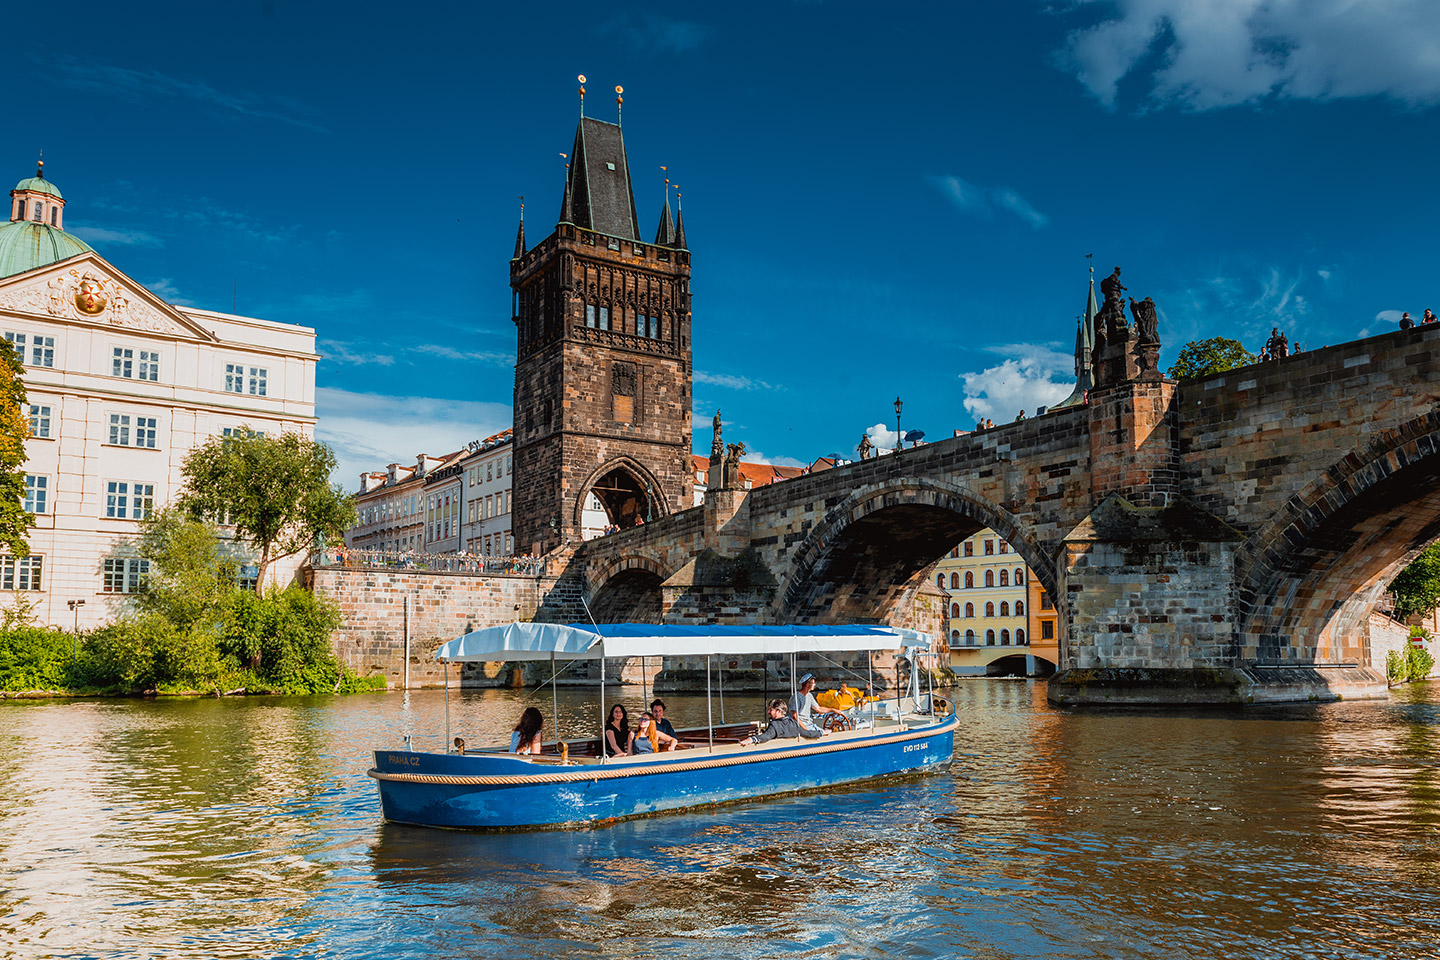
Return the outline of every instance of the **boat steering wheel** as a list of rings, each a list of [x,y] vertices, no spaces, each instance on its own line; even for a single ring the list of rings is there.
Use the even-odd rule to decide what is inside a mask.
[[[833,732],[850,730],[854,730],[854,723],[852,719],[843,713],[826,713],[822,721],[822,729]]]

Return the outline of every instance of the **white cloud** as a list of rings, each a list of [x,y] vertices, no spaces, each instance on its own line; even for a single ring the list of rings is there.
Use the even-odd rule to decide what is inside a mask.
[[[784,456],[772,457],[758,451],[747,451],[743,459],[748,462],[778,466],[801,467],[809,466],[809,463],[792,457]]]
[[[1011,422],[1022,409],[1031,417],[1040,405],[1050,406],[1068,396],[1074,388],[1074,357],[1048,345],[1014,344],[989,347],[987,351],[1007,357],[999,365],[979,371],[959,373],[966,396],[962,404],[970,415],[977,419],[990,418],[998,424]]]
[[[932,184],[958,209],[968,214],[985,218],[993,216],[997,209],[1009,212],[1037,230],[1049,224],[1050,218],[1036,209],[1014,189],[1009,187],[980,187],[954,175],[928,177]]]
[[[1403,311],[1399,310],[1382,310],[1376,314],[1374,320],[1376,324],[1382,325],[1382,331],[1376,331],[1367,326],[1358,333],[1359,338],[1363,338],[1378,332],[1385,332],[1398,329]]]
[[[367,365],[392,366],[396,359],[394,354],[386,352],[369,353],[353,350],[348,343],[334,340],[320,340],[318,344],[319,349],[325,360],[343,365]]]
[[[452,360],[471,361],[504,366],[511,366],[516,362],[513,353],[495,351],[482,351],[462,350],[445,345],[423,344],[410,348],[410,352]]]
[[[317,425],[316,437],[332,446],[339,462],[332,478],[352,492],[357,486],[360,472],[382,470],[391,462],[413,464],[418,453],[437,456],[458,450],[471,440],[481,439],[512,427],[512,411],[508,404],[423,397],[398,397],[321,387],[316,392]]]
[[[1327,269],[1317,269],[1317,275],[1323,280],[1328,281],[1331,277],[1333,275],[1331,270]]]
[[[147,290],[171,304],[177,306],[196,306],[195,302],[183,296],[173,282],[172,278],[166,277],[144,284]]]
[[[890,429],[883,423],[878,423],[866,428],[864,432],[870,439],[875,448],[874,454],[881,454],[893,452],[897,444],[898,435],[895,431]],[[849,452],[858,457],[858,447]]]
[[[695,383],[704,384],[738,390],[769,390],[774,391],[787,389],[785,387],[741,376],[726,374],[713,374],[698,370],[692,375]]]
[[[158,247],[163,245],[161,239],[150,233],[136,229],[119,230],[95,226],[69,224],[66,229],[70,232],[91,244]]]
[[[1115,107],[1120,81],[1144,61],[1160,63],[1150,80],[1152,101],[1202,111],[1272,98],[1321,100],[1382,96],[1416,107],[1440,103],[1440,5],[1431,0],[1107,0],[1079,0],[1106,12],[1098,24],[1069,33],[1062,61],[1104,106]]]

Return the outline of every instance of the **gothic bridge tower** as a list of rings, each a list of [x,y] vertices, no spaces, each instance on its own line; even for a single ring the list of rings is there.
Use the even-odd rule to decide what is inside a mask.
[[[527,251],[522,218],[510,267],[517,352],[514,399],[513,531],[517,551],[544,552],[581,539],[581,515],[590,494],[596,495],[612,523],[624,529],[693,505],[690,262],[682,218],[672,218],[667,196],[653,243],[641,237],[621,127],[582,115],[569,162],[559,221],[551,235]]]

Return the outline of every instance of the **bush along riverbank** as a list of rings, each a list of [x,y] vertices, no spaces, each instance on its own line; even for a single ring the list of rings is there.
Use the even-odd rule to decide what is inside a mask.
[[[81,634],[19,622],[12,615],[0,624],[0,697],[27,696],[289,694],[349,693],[386,690],[384,677],[359,677],[334,657],[329,640],[340,620],[336,608],[297,586],[260,595],[237,589],[227,596],[222,608],[188,623],[176,623],[152,610],[125,616],[108,626]]]

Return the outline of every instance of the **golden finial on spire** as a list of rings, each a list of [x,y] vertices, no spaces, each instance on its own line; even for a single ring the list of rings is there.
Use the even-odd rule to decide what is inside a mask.
[[[583,110],[584,106],[585,88],[586,78],[584,74],[580,74],[577,78],[580,84],[579,90],[578,90],[580,101],[580,108],[581,116],[584,116]]]
[[[520,220],[523,225],[524,211],[524,196],[519,194],[520,208]]]
[[[565,160],[565,166],[568,172],[570,166],[568,154],[562,152],[558,154]]]
[[[43,168],[44,164],[43,157],[43,147],[39,152],[39,158],[37,162],[37,178],[43,179]]]
[[[615,88],[617,108],[617,125],[620,125],[623,107],[623,87],[618,84]]]

